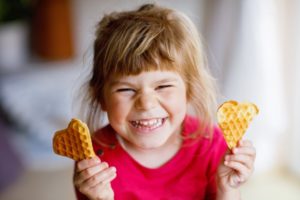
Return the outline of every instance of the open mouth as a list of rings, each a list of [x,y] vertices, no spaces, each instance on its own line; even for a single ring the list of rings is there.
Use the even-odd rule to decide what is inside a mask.
[[[151,131],[160,127],[164,124],[167,118],[166,116],[165,118],[161,118],[147,119],[140,120],[130,121],[130,123],[133,127],[138,129],[147,131]]]

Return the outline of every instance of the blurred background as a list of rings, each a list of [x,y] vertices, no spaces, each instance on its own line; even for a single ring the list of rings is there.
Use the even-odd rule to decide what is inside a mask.
[[[134,0],[129,1],[113,0],[0,0],[0,170],[0,200],[30,200],[75,199],[72,183],[73,162],[68,159],[54,155],[52,151],[52,139],[54,131],[64,128],[72,117],[76,117],[76,107],[73,103],[78,87],[82,84],[91,64],[95,26],[104,14],[112,11],[136,8],[143,3],[154,1]],[[300,136],[297,125],[300,118],[300,57],[298,53],[300,49],[300,2],[296,0],[202,0],[157,0],[158,4],[177,9],[187,14],[194,22],[201,33],[206,49],[211,69],[218,82],[220,93],[219,103],[231,99],[254,102],[260,109],[260,114],[255,118],[245,136],[253,141],[257,149],[256,169],[251,179],[242,189],[243,200],[278,199],[300,200]]]

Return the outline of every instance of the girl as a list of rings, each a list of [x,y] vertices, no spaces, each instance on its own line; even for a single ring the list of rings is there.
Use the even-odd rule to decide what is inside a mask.
[[[104,17],[99,23],[94,44],[94,55],[92,76],[88,84],[90,101],[87,116],[90,129],[98,122],[101,114],[106,113],[110,124],[93,133],[93,145],[98,157],[78,162],[75,167],[74,182],[78,199],[126,199],[203,199],[234,200],[240,198],[238,189],[251,175],[255,158],[255,149],[249,141],[240,142],[239,146],[225,156],[227,148],[219,129],[212,125],[215,108],[215,94],[213,80],[206,67],[204,56],[198,34],[194,25],[185,15],[177,11],[153,5],[145,5],[137,10],[126,12],[113,13]],[[186,111],[191,111],[192,115]]]

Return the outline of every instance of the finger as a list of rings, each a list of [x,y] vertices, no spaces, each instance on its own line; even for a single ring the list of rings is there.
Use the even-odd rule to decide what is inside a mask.
[[[76,176],[74,181],[75,185],[79,185],[88,179],[100,172],[106,169],[107,167],[108,169],[108,164],[105,162],[103,162],[99,164],[92,167],[86,169],[76,174],[78,175]]]
[[[117,177],[116,173],[112,173],[114,174],[108,177],[104,181],[97,184],[92,187],[89,188],[90,191],[95,190],[101,191],[101,194],[102,198],[100,199],[111,199],[109,198],[104,198],[107,196],[107,192],[109,192],[109,190],[112,190],[111,185],[111,181]]]
[[[77,183],[78,184],[80,184],[90,178],[94,176],[100,172],[103,171],[108,168],[108,166],[107,162],[103,162],[99,164],[92,167],[86,169],[82,171],[78,174]]]
[[[249,170],[252,170],[254,162],[254,159],[250,156],[243,154],[238,154],[236,155],[228,155],[225,157],[225,161],[230,161],[239,162],[246,166]]]
[[[250,176],[251,172],[246,166],[239,162],[231,161],[225,161],[224,164],[229,167],[235,170],[236,172],[236,176],[237,174],[240,178],[241,183],[242,182],[246,180],[246,178],[248,178]]]
[[[102,187],[105,186],[100,180],[102,180],[101,177],[98,177],[99,175],[101,176],[101,173],[107,174],[106,168],[104,171],[100,172],[89,179],[85,181],[84,182],[77,186],[77,188],[81,193],[85,194],[94,189],[95,189],[95,185],[96,187],[97,185]],[[108,179],[113,179],[113,177],[110,177],[108,173]],[[116,177],[116,173],[114,173],[113,176]],[[115,167],[110,167],[113,168]],[[112,170],[113,171],[116,169]],[[105,176],[104,177],[105,179]]]
[[[256,155],[256,149],[253,147],[237,147],[233,149],[232,152],[234,154],[242,154],[254,157],[255,159]]]
[[[112,175],[106,178],[102,183],[105,184],[109,183],[116,178],[117,174],[116,175],[116,170],[114,174],[113,172]]]
[[[253,143],[249,140],[240,140],[238,143],[239,148],[240,146],[243,147],[253,147]]]
[[[93,187],[100,184],[100,185],[104,185],[108,183],[115,177],[116,177],[116,168],[114,167],[110,167],[98,173],[92,177],[87,180],[84,184],[86,184],[90,187]]]
[[[224,156],[223,155],[223,160],[225,160],[225,157],[228,155],[232,155],[232,152],[233,148],[232,150],[228,148],[227,149]]]
[[[90,159],[85,159],[76,163],[76,172],[80,172],[88,168],[96,165],[100,163],[100,161],[99,157],[96,156]]]
[[[108,176],[101,182],[103,185],[110,184],[112,180],[114,180],[117,176],[116,170],[113,166],[112,168],[113,168],[115,169],[110,169],[112,170]]]

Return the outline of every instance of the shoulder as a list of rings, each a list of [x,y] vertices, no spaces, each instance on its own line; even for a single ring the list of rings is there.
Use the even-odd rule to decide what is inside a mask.
[[[113,128],[109,125],[106,126],[96,131],[92,136],[92,141],[94,150],[97,155],[103,154],[101,152],[105,151],[106,150],[112,149],[116,146],[118,142],[116,138],[116,134]]]
[[[201,135],[197,135],[197,137],[193,139],[188,139],[187,143],[198,143],[199,148],[201,148],[203,152],[219,157],[223,156],[227,149],[227,146],[221,131],[219,127],[216,125],[214,125],[211,130],[211,134]],[[185,136],[189,136],[190,134],[194,134],[194,132],[198,129],[201,122],[199,119],[191,116],[186,116],[183,127],[183,133]],[[191,137],[186,137],[189,138]]]
[[[184,120],[183,125],[183,135],[185,135],[187,136],[194,133],[198,130],[201,125],[201,119],[199,119],[193,116],[187,115]],[[224,140],[222,134],[222,132],[218,126],[219,125],[213,125],[213,127],[209,127],[213,129],[212,130],[211,134],[207,133],[209,132],[208,130],[206,134],[201,134],[197,135],[201,137],[198,138],[205,139],[210,139],[220,141],[220,140]]]
[[[211,141],[212,139],[212,148],[219,156],[223,156],[225,153],[227,149],[227,145],[222,133],[222,132],[218,126],[216,124],[213,129],[213,135]]]
[[[227,146],[227,145],[223,136],[221,129],[216,125],[215,124],[213,128],[213,132],[212,139],[213,143],[219,144],[223,146],[225,149]]]

